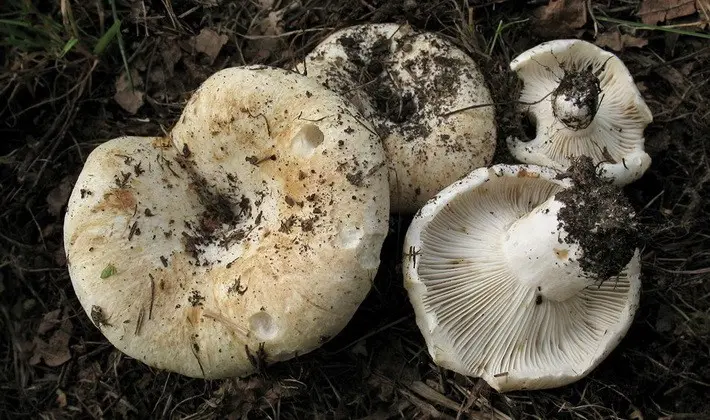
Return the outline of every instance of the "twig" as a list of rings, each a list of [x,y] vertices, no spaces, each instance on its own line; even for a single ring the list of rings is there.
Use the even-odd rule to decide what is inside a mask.
[[[451,115],[469,110],[474,109],[485,107],[494,106],[507,105],[513,103],[520,105],[531,106],[540,103],[552,94],[552,91],[537,101],[530,103],[523,102],[519,101],[499,102],[480,104],[473,105],[461,108],[438,115],[441,117],[447,117]]]
[[[246,39],[251,40],[266,39],[281,38],[304,33],[311,32],[320,32],[326,30],[331,30],[336,29],[331,27],[323,28],[312,28],[290,31],[284,32],[280,34],[272,35],[257,35],[237,34]]]
[[[652,25],[629,21],[606,17],[597,17],[597,20],[602,21],[619,24],[620,25],[640,29],[661,31],[675,33],[681,35],[685,35],[708,39],[710,39],[710,34],[707,34],[698,32],[672,28],[673,27]]]

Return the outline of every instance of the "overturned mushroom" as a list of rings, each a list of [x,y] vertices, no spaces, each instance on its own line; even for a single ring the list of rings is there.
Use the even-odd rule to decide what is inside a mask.
[[[284,70],[261,67],[229,68],[213,75],[195,92],[168,138],[121,137],[100,145],[89,156],[70,199],[65,224],[65,244],[72,283],[79,300],[98,328],[119,350],[152,366],[194,377],[216,378],[249,374],[265,364],[285,360],[319,347],[343,329],[369,290],[379,263],[379,252],[388,227],[389,200],[384,151],[377,137],[358,121],[356,108],[312,80]]]
[[[638,305],[640,290],[640,265],[635,224],[631,207],[615,187],[595,177],[593,164],[588,159],[573,167],[571,178],[561,179],[553,169],[530,165],[500,165],[479,169],[445,189],[416,215],[406,235],[403,268],[406,287],[415,310],[418,324],[434,361],[441,366],[469,376],[481,377],[498,391],[550,388],[565,385],[584,377],[614,349],[629,328]]]
[[[367,24],[350,27],[333,34],[316,47],[296,69],[302,73],[317,80],[327,87],[347,97],[374,125],[383,142],[390,164],[391,205],[393,212],[413,213],[445,186],[464,176],[473,169],[490,164],[495,149],[496,131],[494,112],[491,97],[483,77],[474,61],[450,42],[432,33],[418,33],[408,25],[390,24]]]
[[[545,165],[562,171],[569,166],[572,158],[585,155],[592,157],[600,175],[619,185],[624,185],[639,179],[650,166],[651,158],[644,150],[644,129],[652,120],[652,115],[624,63],[613,54],[585,41],[577,40],[556,40],[541,44],[521,54],[512,61],[510,67],[524,83],[520,97],[521,105],[536,127],[536,137],[530,141],[524,142],[512,137],[508,139],[508,146],[515,158],[524,163]]]

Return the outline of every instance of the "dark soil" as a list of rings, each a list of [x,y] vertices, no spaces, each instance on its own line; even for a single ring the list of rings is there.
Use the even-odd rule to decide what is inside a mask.
[[[35,3],[8,0],[0,11],[0,61],[0,329],[0,418],[315,418],[493,418],[493,412],[513,418],[693,418],[710,418],[710,223],[710,165],[707,138],[710,128],[710,47],[706,39],[667,31],[633,30],[608,19],[640,22],[641,1],[556,1],[557,7],[580,3],[588,15],[583,27],[536,17],[546,1],[511,1],[307,0],[274,2],[282,17],[275,30],[268,25],[264,1],[177,0],[156,2],[116,0],[116,14],[122,21],[123,49],[137,93],[126,87],[122,55],[115,38],[99,56],[93,53],[98,40],[114,22],[113,12],[106,2],[45,2],[26,13],[20,5]],[[429,358],[401,282],[401,244],[410,219],[393,217],[373,290],[346,329],[314,353],[268,367],[250,378],[219,381],[197,380],[155,370],[114,350],[82,309],[72,289],[64,258],[62,227],[67,198],[89,152],[100,143],[121,135],[162,135],[174,124],[191,92],[212,73],[226,66],[264,64],[290,68],[334,30],[362,22],[406,22],[418,29],[438,32],[466,50],[484,69],[493,95],[499,124],[499,145],[494,162],[511,162],[504,141],[510,135],[523,136],[524,126],[513,102],[520,85],[507,65],[518,53],[554,37],[578,36],[588,40],[617,32],[646,41],[641,47],[626,46],[618,54],[629,68],[655,117],[646,132],[646,145],[654,163],[642,179],[624,189],[642,227],[643,292],[634,324],[618,348],[588,377],[560,389],[499,395],[479,379],[463,377],[435,367]],[[704,21],[708,18],[701,10],[659,25]],[[227,36],[217,53],[205,46],[221,45],[216,33]],[[61,54],[74,33],[80,42]],[[30,28],[5,23],[22,19]],[[688,30],[707,31],[696,25],[682,27]],[[255,348],[255,363],[262,364]]]
[[[362,34],[356,33],[355,35],[343,37],[339,40],[348,58],[357,68],[357,74],[350,75],[358,86],[362,86],[367,95],[371,98],[375,109],[393,123],[404,123],[411,119],[418,111],[418,106],[411,92],[400,92],[392,80],[399,75],[388,72],[388,61],[392,59],[390,55],[391,40],[381,35],[368,49]],[[386,127],[379,127],[380,135],[384,136],[388,135]],[[426,132],[417,134],[426,136]]]
[[[362,28],[339,38],[337,42],[341,45],[354,69],[348,71],[352,86],[348,86],[348,90],[359,88],[366,94],[375,110],[384,117],[380,121],[384,120],[396,126],[384,123],[377,124],[378,133],[383,137],[388,136],[393,129],[401,132],[405,141],[426,138],[434,130],[431,113],[441,108],[457,95],[461,76],[468,76],[467,63],[457,57],[448,57],[450,46],[438,39],[426,39],[429,43],[437,49],[426,54],[407,59],[402,63],[405,71],[411,74],[417,74],[416,68],[422,69],[425,80],[436,74],[435,81],[424,80],[417,86],[412,86],[404,82],[401,70],[393,65],[395,60],[402,59],[396,53],[413,51],[411,41],[422,34],[415,33],[394,39],[380,35],[373,43],[369,36],[369,29]],[[337,70],[334,64],[333,69],[334,77],[342,77]],[[429,85],[436,85],[435,91]],[[348,92],[339,92],[347,95]]]
[[[629,262],[639,244],[639,233],[634,210],[630,202],[620,189],[598,177],[595,166],[591,158],[584,156],[574,159],[567,173],[561,175],[570,177],[573,182],[573,186],[556,194],[555,198],[564,204],[558,215],[560,227],[564,227],[568,234],[566,241],[579,243],[584,255],[579,262],[584,273],[596,282],[603,282],[619,274]]]

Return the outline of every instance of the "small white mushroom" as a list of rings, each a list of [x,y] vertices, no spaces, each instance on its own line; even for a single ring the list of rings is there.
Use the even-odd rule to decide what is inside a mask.
[[[278,68],[248,67],[225,69],[208,78],[193,95],[168,138],[124,137],[105,142],[90,153],[70,199],[65,221],[64,238],[71,280],[82,306],[111,343],[126,354],[152,366],[193,377],[216,378],[246,375],[262,366],[309,352],[335,336],[346,324],[368,292],[379,263],[379,253],[388,228],[389,196],[384,151],[377,137],[358,121],[355,107],[311,79]]]
[[[619,185],[625,185],[639,179],[651,164],[651,158],[644,150],[644,129],[652,120],[652,115],[624,63],[616,56],[588,42],[579,40],[553,40],[539,45],[521,54],[511,62],[510,67],[524,83],[520,96],[521,108],[529,116],[536,128],[536,138],[526,142],[512,137],[508,139],[509,149],[516,159],[525,163],[547,166],[564,171],[570,164],[570,159],[584,155],[592,157],[600,175]]]
[[[413,213],[443,188],[476,168],[490,164],[495,150],[496,130],[494,110],[490,93],[476,63],[461,50],[447,40],[435,34],[418,32],[409,26],[389,23],[357,25],[338,31],[327,38],[315,48],[296,69],[348,98],[374,126],[383,141],[390,165],[390,182],[392,212]]]
[[[417,322],[434,363],[465,375],[481,377],[499,392],[563,386],[584,377],[614,349],[629,328],[638,305],[640,292],[640,257],[635,245],[636,229],[631,208],[615,188],[594,176],[594,167],[590,160],[576,169],[575,181],[560,178],[558,172],[550,168],[530,165],[500,165],[479,169],[445,189],[421,209],[412,222],[405,239],[403,267],[405,285],[416,314]]]

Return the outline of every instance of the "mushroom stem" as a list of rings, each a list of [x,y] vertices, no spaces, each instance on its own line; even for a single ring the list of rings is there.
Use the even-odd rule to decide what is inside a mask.
[[[515,277],[544,298],[556,301],[563,301],[570,298],[589,285],[595,280],[584,273],[579,261],[584,255],[581,244],[565,240],[570,236],[558,219],[560,211],[565,205],[553,196],[526,215],[517,220],[508,230],[503,242],[503,252]]]
[[[573,161],[566,176],[570,176],[574,185],[557,193],[512,224],[503,240],[503,251],[513,272],[521,282],[536,290],[541,297],[556,301],[564,301],[591,284],[600,283],[620,274],[631,259],[638,244],[638,229],[633,208],[620,190],[597,176],[591,158],[582,157]]]
[[[593,120],[596,114],[598,107],[599,96],[601,91],[599,79],[591,70],[587,69],[580,71],[566,71],[559,85],[552,94],[552,107],[553,113],[557,119],[570,129],[575,130],[581,130],[587,128]]]

